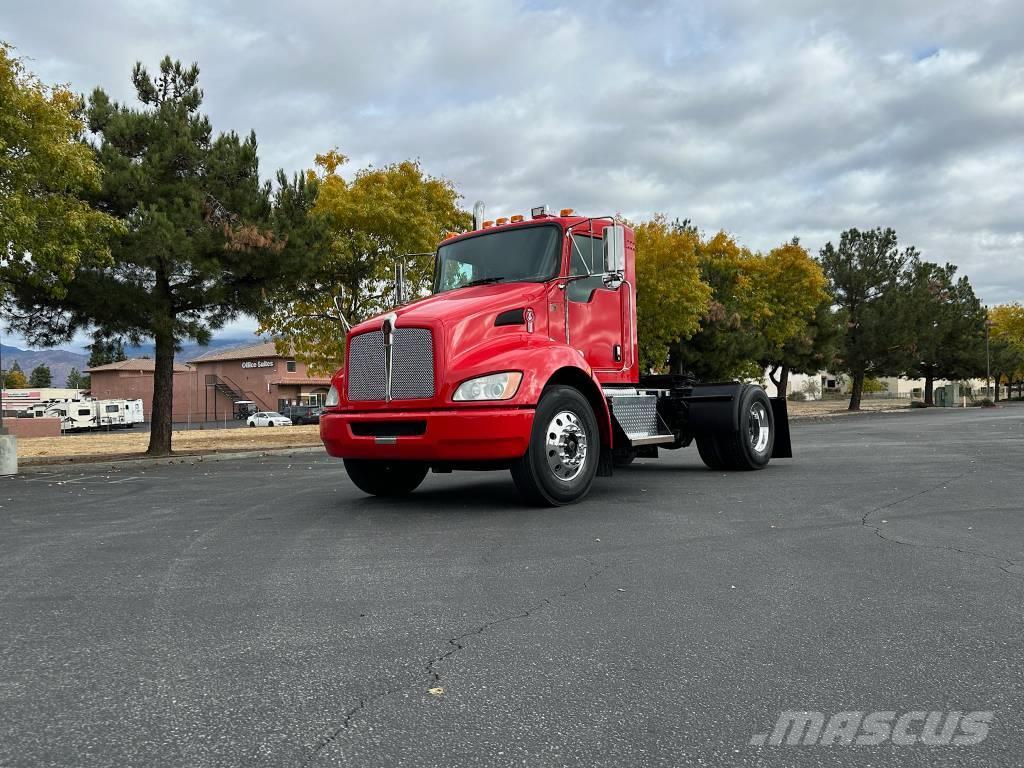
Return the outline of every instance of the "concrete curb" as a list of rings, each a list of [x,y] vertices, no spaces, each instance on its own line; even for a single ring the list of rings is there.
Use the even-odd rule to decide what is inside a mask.
[[[66,461],[43,464],[22,465],[19,469],[18,475],[74,472],[80,470],[94,471],[126,468],[131,467],[144,467],[215,462],[275,456],[285,456],[311,454],[321,454],[326,455],[323,446],[289,448],[265,450],[261,449],[244,451],[177,455],[168,457],[129,459],[111,459],[103,461],[84,461],[80,462]]]
[[[864,417],[870,417],[881,415],[906,414],[920,409],[903,408],[903,409],[851,411],[840,411],[822,414],[789,414],[789,422],[814,421],[827,421],[837,419],[844,419]]]

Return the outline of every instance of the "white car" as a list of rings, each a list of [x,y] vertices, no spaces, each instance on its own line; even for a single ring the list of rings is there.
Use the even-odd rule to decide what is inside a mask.
[[[276,412],[257,412],[248,418],[247,423],[249,427],[266,426],[272,427],[277,426],[288,426],[292,425],[292,420]]]

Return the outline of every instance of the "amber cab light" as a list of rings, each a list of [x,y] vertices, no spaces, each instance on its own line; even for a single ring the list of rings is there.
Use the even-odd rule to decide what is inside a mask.
[[[574,213],[574,209],[570,208],[564,208],[560,210],[560,216],[563,217],[572,216]]]
[[[486,220],[482,222],[482,227],[480,228],[489,228],[493,226],[495,221],[491,220]]]
[[[496,219],[496,224],[500,226],[501,225],[507,224],[509,220],[508,219],[507,217],[501,217]]]

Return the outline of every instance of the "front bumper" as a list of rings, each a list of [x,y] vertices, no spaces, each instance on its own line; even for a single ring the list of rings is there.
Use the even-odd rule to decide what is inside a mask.
[[[532,408],[495,407],[396,412],[388,411],[323,413],[320,422],[320,436],[329,455],[341,458],[416,460],[434,462],[465,462],[509,460],[521,457],[528,448],[534,413]],[[420,434],[400,434],[413,424]]]

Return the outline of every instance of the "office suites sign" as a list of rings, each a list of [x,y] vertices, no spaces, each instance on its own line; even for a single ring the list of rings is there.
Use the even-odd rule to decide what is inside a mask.
[[[245,360],[241,362],[241,369],[253,369],[274,368],[276,363],[272,360]]]

